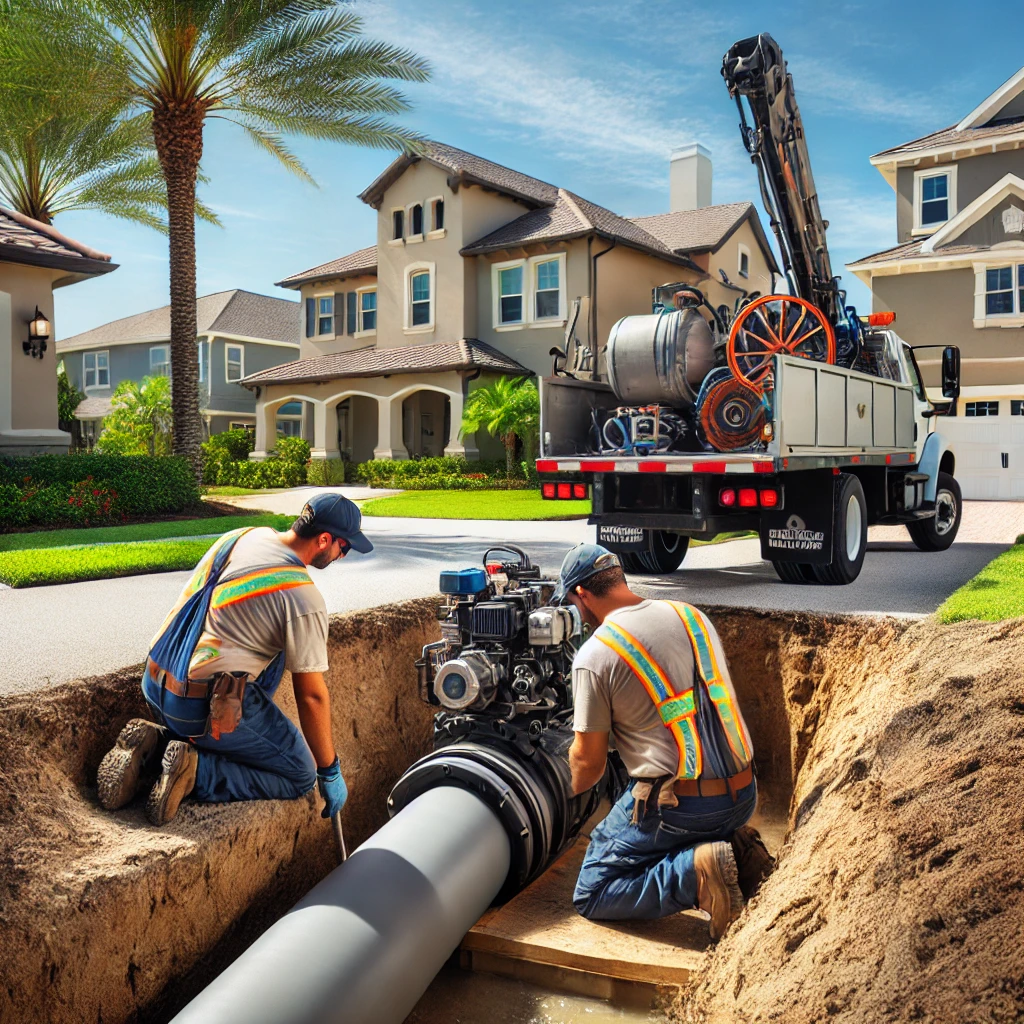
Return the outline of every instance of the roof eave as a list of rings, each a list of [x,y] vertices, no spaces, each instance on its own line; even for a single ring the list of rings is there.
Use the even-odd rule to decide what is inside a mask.
[[[376,276],[378,271],[378,263],[370,267],[364,267],[349,271],[306,275],[300,278],[290,278],[275,282],[275,286],[292,290],[299,290],[303,285],[328,280],[342,280],[353,277],[371,275]]]
[[[108,273],[120,266],[107,261],[93,259],[83,256],[72,256],[33,249],[21,245],[0,243],[0,262],[14,263],[43,268],[69,271],[76,281]],[[55,283],[55,287],[75,282],[61,278],[59,284]]]

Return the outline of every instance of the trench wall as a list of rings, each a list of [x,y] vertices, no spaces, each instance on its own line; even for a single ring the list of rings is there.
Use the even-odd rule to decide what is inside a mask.
[[[331,828],[318,814],[319,799],[204,806],[186,800],[174,821],[160,830],[149,826],[140,800],[120,812],[105,813],[96,802],[95,770],[127,719],[145,714],[137,668],[0,701],[0,1022],[152,1022],[166,1020],[337,863]],[[431,711],[417,699],[414,663],[423,644],[437,638],[434,599],[331,618],[329,683],[334,733],[351,796],[345,810],[346,837],[350,850],[384,823],[386,792],[411,761],[429,749]],[[279,704],[294,719],[294,704],[287,677],[279,690]]]

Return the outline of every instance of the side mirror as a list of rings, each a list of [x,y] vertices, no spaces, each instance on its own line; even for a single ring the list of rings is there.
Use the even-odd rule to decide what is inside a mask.
[[[942,393],[945,398],[956,399],[960,392],[960,369],[961,359],[959,347],[954,346],[948,346],[943,349],[942,360]]]

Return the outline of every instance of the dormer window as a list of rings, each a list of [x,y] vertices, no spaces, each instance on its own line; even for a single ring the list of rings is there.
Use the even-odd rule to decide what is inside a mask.
[[[956,214],[956,166],[916,171],[914,178],[914,230],[921,233],[928,233],[944,224]]]

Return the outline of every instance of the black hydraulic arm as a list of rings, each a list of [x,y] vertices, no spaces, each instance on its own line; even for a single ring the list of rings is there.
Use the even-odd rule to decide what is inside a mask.
[[[758,171],[763,199],[782,252],[784,268],[795,294],[819,307],[834,326],[844,316],[838,281],[833,275],[826,240],[826,223],[821,216],[800,112],[795,97],[792,76],[787,72],[781,49],[771,36],[765,33],[734,43],[723,59],[722,76],[739,109],[744,143]],[[742,98],[746,97],[752,124],[748,124]]]

